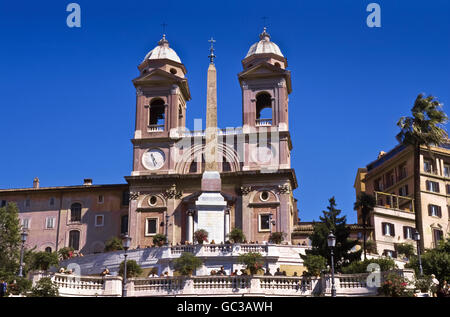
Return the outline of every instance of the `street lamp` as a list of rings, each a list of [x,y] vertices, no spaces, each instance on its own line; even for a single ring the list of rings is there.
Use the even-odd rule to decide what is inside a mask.
[[[169,216],[167,213],[165,216],[165,229],[166,241],[167,245],[169,244],[168,233],[169,220]]]
[[[124,251],[124,267],[123,282],[122,293],[122,297],[127,297],[127,250],[129,249],[131,241],[131,237],[129,237],[127,233],[125,233],[122,238],[122,243]]]
[[[330,234],[328,235],[327,242],[331,252],[331,268],[332,282],[332,286],[331,291],[332,297],[336,297],[336,292],[334,276],[334,248],[336,244],[336,238],[334,234],[330,231]]]
[[[21,239],[22,243],[20,257],[20,264],[18,277],[23,277],[23,263],[24,249],[24,245],[27,239],[28,234],[24,229],[21,234]]]
[[[421,237],[419,232],[416,230],[414,234],[414,239],[417,243],[417,250],[419,265],[419,271],[421,277],[423,275],[423,271],[421,259],[420,242]]]

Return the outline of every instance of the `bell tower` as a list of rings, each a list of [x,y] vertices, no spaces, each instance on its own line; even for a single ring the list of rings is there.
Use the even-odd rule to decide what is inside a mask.
[[[255,127],[257,131],[259,127],[277,127],[279,131],[288,131],[288,97],[292,89],[291,84],[290,71],[286,70],[287,65],[287,61],[276,44],[270,40],[270,36],[264,27],[263,31],[259,36],[260,40],[251,46],[246,56],[242,61],[243,71],[238,74],[239,81],[242,91],[243,123],[244,131],[248,131]]]
[[[170,160],[171,156],[171,145],[180,130],[184,130],[186,122],[186,103],[191,98],[187,79],[185,77],[187,72],[176,52],[170,46],[165,34],[155,48],[148,53],[138,67],[140,74],[133,81],[136,91],[136,116],[134,137],[132,141],[134,146],[133,175],[166,172],[174,167]]]

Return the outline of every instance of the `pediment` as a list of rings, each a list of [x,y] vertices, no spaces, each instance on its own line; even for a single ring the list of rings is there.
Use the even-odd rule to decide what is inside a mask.
[[[267,75],[283,75],[289,72],[279,67],[277,67],[269,63],[262,63],[254,66],[244,71],[239,74],[240,77]]]
[[[148,73],[139,77],[134,79],[133,81],[136,85],[138,83],[140,84],[147,83],[174,82],[178,82],[183,80],[183,79],[177,76],[159,69],[155,69]]]

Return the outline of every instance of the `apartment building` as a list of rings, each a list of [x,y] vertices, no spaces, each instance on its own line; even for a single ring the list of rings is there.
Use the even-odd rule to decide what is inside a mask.
[[[450,176],[450,145],[445,145],[441,147],[421,148],[420,155],[420,181],[421,215],[417,214],[414,208],[414,152],[412,147],[399,145],[388,152],[380,152],[377,159],[363,168],[358,169],[354,187],[357,197],[361,191],[373,195],[376,199],[376,207],[370,216],[369,223],[374,229],[373,236],[377,245],[377,250],[379,254],[395,256],[395,245],[399,243],[410,243],[415,244],[414,235],[416,228],[416,217],[421,217],[421,228],[417,228],[421,235],[424,248],[433,248],[449,234]],[[360,211],[358,211],[358,221],[360,222]]]

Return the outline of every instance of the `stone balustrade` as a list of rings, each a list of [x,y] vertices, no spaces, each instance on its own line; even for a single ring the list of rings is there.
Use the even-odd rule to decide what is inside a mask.
[[[155,296],[159,297],[182,296],[305,296],[321,295],[331,296],[331,275],[326,275],[319,277],[256,276],[218,276],[164,277],[132,278],[128,279],[127,289],[129,297],[144,297]],[[95,296],[121,296],[122,290],[122,278],[117,276],[95,277],[60,274],[45,274],[39,272],[31,276],[34,284],[40,277],[49,276],[58,285],[60,294],[65,297],[84,296],[90,297]],[[335,286],[337,296],[377,296],[378,286],[369,286],[367,280],[369,273],[363,274],[335,274]],[[414,277],[414,272],[410,270],[397,270],[396,273],[412,281]],[[381,272],[380,277],[380,284],[384,280],[388,272]]]

